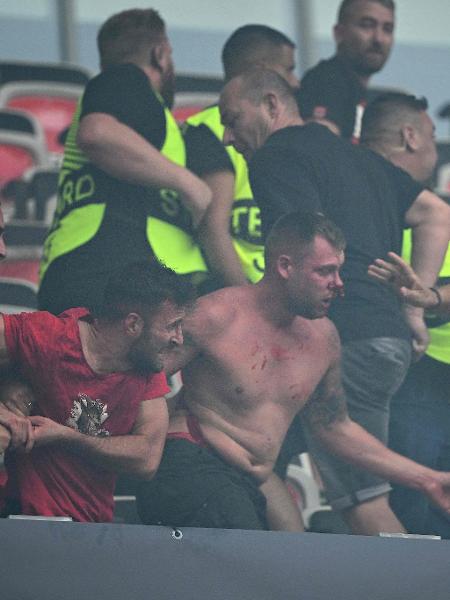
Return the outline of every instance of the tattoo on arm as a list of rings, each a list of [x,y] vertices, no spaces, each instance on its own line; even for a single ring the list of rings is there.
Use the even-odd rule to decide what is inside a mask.
[[[335,424],[345,421],[348,417],[347,407],[344,392],[342,387],[339,368],[335,364],[329,370],[306,404],[302,412],[302,417],[312,429],[324,428],[328,430],[332,429]]]

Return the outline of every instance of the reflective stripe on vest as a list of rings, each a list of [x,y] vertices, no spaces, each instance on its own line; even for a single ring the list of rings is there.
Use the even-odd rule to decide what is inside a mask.
[[[431,318],[426,320],[430,337],[430,345],[425,353],[436,360],[450,364],[450,323],[449,319]],[[438,284],[450,283],[450,244],[449,246],[439,276]],[[410,263],[412,245],[411,230],[405,230],[404,235],[402,253],[403,258]]]
[[[230,222],[230,229],[234,248],[239,258],[243,271],[250,282],[256,282],[262,277],[264,270],[264,246],[260,243],[261,235],[261,226],[260,211],[253,198],[248,176],[247,164],[243,156],[232,147],[227,145],[226,150],[234,168],[235,174],[234,200]],[[212,106],[188,118],[187,123],[194,126],[203,125],[207,126],[222,143],[224,128],[220,121],[220,114],[218,106]]]
[[[180,228],[157,217],[149,216],[147,220],[147,238],[155,254],[159,260],[179,274],[198,273],[198,272],[207,273],[207,267],[200,250],[193,238]],[[165,108],[166,124],[166,138],[160,153],[177,164],[184,167],[186,163],[185,148],[183,139],[178,125],[169,110]],[[165,190],[160,190],[160,195],[164,194]]]
[[[98,232],[103,220],[106,207],[105,202],[95,202],[95,181],[90,173],[76,175],[89,161],[76,144],[76,138],[81,110],[80,101],[67,137],[62,167],[60,172],[58,186],[58,201],[52,226],[45,242],[40,269],[41,281],[49,266],[55,259],[74,250],[92,240]],[[147,221],[147,238],[157,258],[178,273],[206,272],[207,268],[199,248],[194,242],[191,236],[176,226],[148,214]],[[170,160],[181,166],[185,166],[185,147],[179,128],[169,110],[165,108],[166,134],[161,153]],[[168,190],[155,190],[164,205],[163,196]],[[171,199],[178,204],[177,194],[171,189]]]

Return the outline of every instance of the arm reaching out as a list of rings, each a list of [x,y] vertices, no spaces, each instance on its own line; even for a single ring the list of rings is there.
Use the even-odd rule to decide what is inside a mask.
[[[436,280],[448,247],[450,227],[450,207],[434,193],[424,189],[417,197],[405,215],[405,223],[411,226],[412,234],[412,244],[411,265],[425,286],[432,286]],[[409,325],[413,336],[413,349],[415,358],[419,358],[425,351],[429,342],[429,335],[423,317],[423,309],[406,305],[404,309],[405,318]]]
[[[126,472],[145,479],[151,479],[159,466],[168,426],[168,414],[165,398],[157,398],[142,402],[135,424],[131,433],[127,435],[104,437],[95,437],[78,432],[69,427],[60,424],[48,418],[40,416],[34,416],[30,417],[34,430],[36,446],[55,444],[86,458],[103,468],[117,473]]]
[[[344,395],[340,380],[338,364],[334,364],[330,369],[314,395],[306,405],[303,415],[314,432],[330,451],[358,467],[375,473],[386,479],[421,491],[450,518],[450,472],[439,472],[423,466],[392,451],[348,417]]]
[[[370,265],[368,272],[371,277],[391,287],[399,296],[404,301],[410,305],[423,308],[437,314],[450,315],[450,285],[446,285],[436,289],[426,287],[410,265],[404,261],[401,257],[391,251],[388,255],[389,260],[376,259],[374,264]]]

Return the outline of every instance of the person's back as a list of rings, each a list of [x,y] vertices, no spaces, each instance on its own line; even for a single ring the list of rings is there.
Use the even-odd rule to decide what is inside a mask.
[[[210,189],[185,168],[185,148],[180,131],[169,109],[174,93],[174,73],[170,46],[163,21],[157,12],[151,9],[133,9],[113,15],[101,27],[97,38],[102,71],[88,83],[68,134],[58,187],[58,202],[52,226],[46,238],[40,272],[39,307],[57,314],[70,307],[94,305],[101,301],[104,287],[114,265],[125,265],[137,259],[150,260],[153,256],[180,274],[201,279],[207,277],[207,266],[192,235],[210,201]]]
[[[288,128],[275,132],[261,149],[256,152],[250,166],[252,187],[260,205],[264,232],[269,229],[280,213],[284,211],[283,202],[292,206],[299,200],[313,209],[322,210],[341,227],[347,238],[346,260],[342,270],[345,287],[345,296],[334,303],[330,315],[344,340],[381,335],[395,335],[409,339],[408,329],[400,313],[399,303],[394,293],[367,277],[367,268],[375,256],[385,256],[390,249],[400,250],[404,216],[411,203],[422,189],[421,185],[413,183],[408,176],[371,151],[350,145],[321,125],[313,124]],[[269,200],[282,185],[283,192],[277,205]],[[261,173],[269,168],[275,178],[269,182],[267,176],[261,184]],[[280,164],[280,170],[274,164],[274,160]],[[278,173],[281,180],[275,180]]]

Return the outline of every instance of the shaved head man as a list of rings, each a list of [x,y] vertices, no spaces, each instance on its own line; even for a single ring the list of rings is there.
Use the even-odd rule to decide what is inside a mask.
[[[213,192],[213,199],[199,232],[200,240],[210,268],[214,276],[214,286],[235,285],[258,281],[262,276],[264,269],[264,258],[261,237],[260,211],[253,199],[248,179],[246,160],[232,147],[224,148],[222,143],[223,133],[218,106],[212,106],[189,118],[185,135],[188,167],[205,180]],[[283,33],[265,25],[249,24],[236,29],[225,42],[222,53],[223,68],[226,81],[252,67],[265,67],[276,71],[293,90],[299,87],[299,81],[295,73],[295,43]]]

